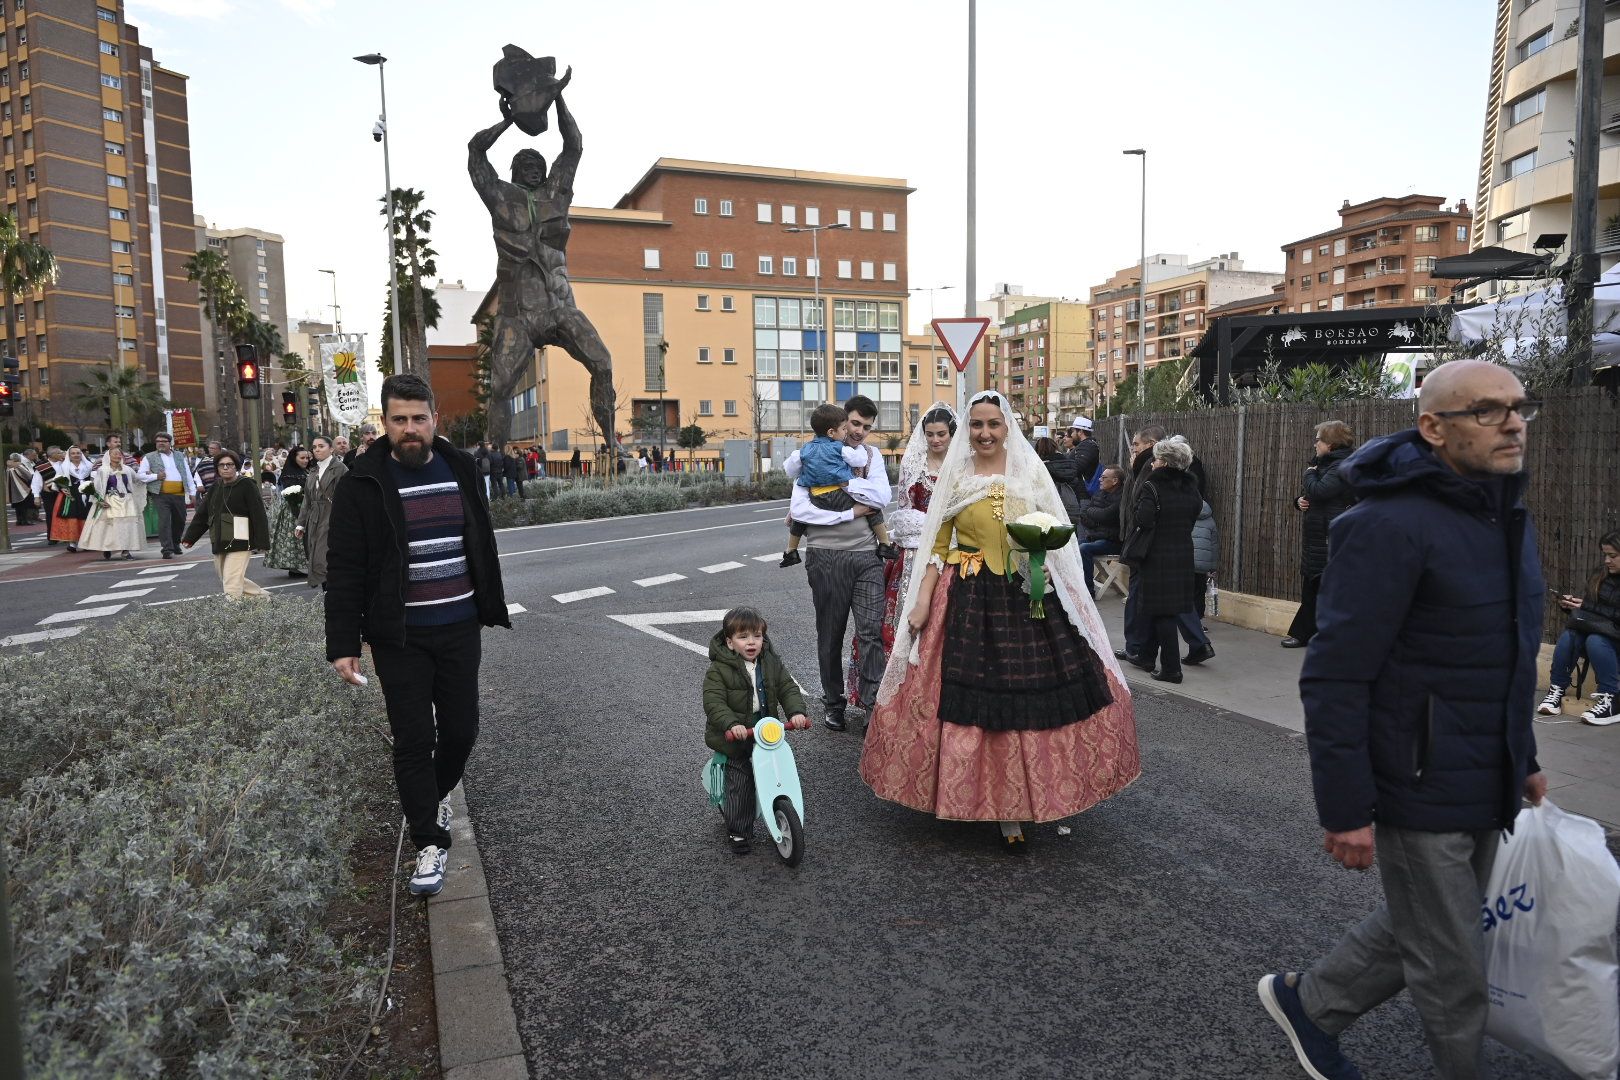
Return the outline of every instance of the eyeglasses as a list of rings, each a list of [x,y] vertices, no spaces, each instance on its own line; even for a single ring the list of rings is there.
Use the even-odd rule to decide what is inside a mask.
[[[1510,412],[1517,412],[1522,421],[1527,422],[1533,421],[1539,413],[1542,403],[1538,401],[1525,400],[1512,405],[1488,405],[1470,409],[1438,411],[1432,415],[1444,418],[1459,418],[1471,415],[1477,423],[1483,426],[1500,426],[1504,424]]]

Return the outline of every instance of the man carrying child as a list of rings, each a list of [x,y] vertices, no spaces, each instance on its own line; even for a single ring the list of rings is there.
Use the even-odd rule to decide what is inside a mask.
[[[866,478],[870,448],[845,444],[848,416],[844,407],[824,403],[813,412],[810,424],[815,437],[798,451],[800,471],[796,485],[807,490],[811,504],[822,510],[837,512],[852,510],[856,503],[848,487],[852,478]],[[879,542],[876,552],[884,559],[899,559],[900,551],[892,542],[883,519],[882,506],[868,504],[871,508],[867,523]],[[808,526],[806,522],[792,518],[788,546],[779,565],[784,568],[800,563],[799,544]]]

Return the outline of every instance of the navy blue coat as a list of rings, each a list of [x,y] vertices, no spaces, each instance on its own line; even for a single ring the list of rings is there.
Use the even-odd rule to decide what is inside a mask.
[[[1526,775],[1538,771],[1532,719],[1544,589],[1534,528],[1520,499],[1522,475],[1483,483],[1464,478],[1439,461],[1415,429],[1370,441],[1340,468],[1360,502],[1337,517],[1330,527],[1330,554],[1317,602],[1318,633],[1310,643],[1300,681],[1319,822],[1329,831],[1348,831],[1373,823],[1434,832],[1511,828]]]

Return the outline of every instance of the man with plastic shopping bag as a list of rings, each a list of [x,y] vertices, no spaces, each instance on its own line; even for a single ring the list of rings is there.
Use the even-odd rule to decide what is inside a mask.
[[[1479,361],[1453,361],[1434,370],[1421,387],[1418,427],[1364,444],[1341,468],[1360,502],[1332,522],[1329,559],[1319,592],[1318,635],[1311,641],[1300,679],[1315,796],[1326,851],[1347,869],[1368,869],[1377,857],[1386,901],[1307,971],[1270,974],[1259,982],[1261,1002],[1286,1035],[1306,1075],[1321,1080],[1353,1080],[1362,1074],[1339,1050],[1337,1036],[1363,1014],[1407,988],[1422,1020],[1436,1075],[1445,1080],[1484,1077],[1481,1058],[1488,1003],[1480,904],[1503,829],[1512,829],[1523,796],[1538,805],[1547,787],[1538,767],[1532,721],[1544,591],[1534,530],[1520,498],[1526,425],[1537,409],[1508,369]]]

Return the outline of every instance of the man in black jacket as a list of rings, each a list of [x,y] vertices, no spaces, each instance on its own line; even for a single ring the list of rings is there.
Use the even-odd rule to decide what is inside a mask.
[[[1120,492],[1123,481],[1123,471],[1119,466],[1111,465],[1104,469],[1097,494],[1084,501],[1079,509],[1078,522],[1085,531],[1086,539],[1080,545],[1084,576],[1094,599],[1097,595],[1094,577],[1094,560],[1097,555],[1118,555],[1120,551]]]
[[[1533,711],[1544,593],[1535,532],[1520,497],[1526,424],[1537,408],[1508,369],[1480,361],[1453,361],[1434,370],[1422,385],[1417,428],[1366,443],[1341,468],[1360,501],[1330,525],[1330,553],[1318,601],[1318,632],[1309,647],[1300,682],[1316,803],[1327,853],[1349,870],[1373,866],[1376,838],[1385,902],[1307,972],[1266,975],[1259,994],[1311,1076],[1360,1077],[1338,1049],[1337,1036],[1360,1016],[1407,988],[1421,1019],[1437,1075],[1444,1080],[1483,1077],[1480,1056],[1489,1004],[1479,909],[1503,829],[1511,831],[1523,797],[1539,805],[1547,786],[1536,760]]]
[[[411,892],[427,896],[441,891],[450,836],[447,796],[458,785],[477,735],[481,626],[510,626],[492,526],[472,458],[437,435],[432,390],[418,374],[396,374],[382,384],[382,406],[386,435],[357,456],[335,492],[331,514],[325,620],[328,660],[346,681],[363,685],[359,662],[362,640],[369,643],[391,723],[395,782],[418,856]]]
[[[1098,467],[1100,460],[1100,446],[1092,436],[1092,420],[1083,416],[1076,416],[1071,423],[1069,457],[1075,462],[1077,498],[1083,504],[1090,495],[1088,486]]]

